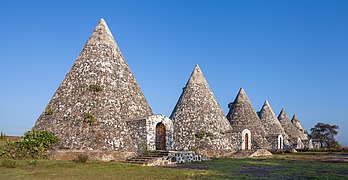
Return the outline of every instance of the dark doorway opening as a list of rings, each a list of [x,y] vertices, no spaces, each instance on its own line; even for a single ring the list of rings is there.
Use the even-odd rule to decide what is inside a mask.
[[[249,145],[248,141],[249,141],[248,133],[246,133],[245,136],[245,150],[249,150]]]
[[[156,126],[156,150],[166,150],[166,129],[164,124],[162,123],[158,123]]]

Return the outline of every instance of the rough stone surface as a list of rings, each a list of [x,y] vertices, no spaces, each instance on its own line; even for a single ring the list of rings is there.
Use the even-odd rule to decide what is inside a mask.
[[[267,149],[271,149],[271,145],[270,144],[267,140],[266,138],[268,134],[266,132],[257,114],[252,106],[248,97],[243,88],[241,88],[234,102],[229,104],[229,108],[230,108],[228,115],[227,113],[227,118],[232,126],[234,132],[241,132],[246,129],[248,129],[251,133],[251,148],[254,149],[263,149],[263,148]]]
[[[266,100],[263,106],[258,114],[262,123],[264,127],[266,132],[268,133],[268,137],[267,138],[270,143],[271,143],[272,149],[279,149],[279,144],[278,140],[279,140],[278,136],[281,135],[282,135],[284,144],[285,146],[289,146],[288,137],[279,121],[276,116],[270,105],[268,101]]]
[[[138,154],[140,154],[146,151],[147,151],[147,130],[146,126],[147,122],[147,118],[140,118],[142,119],[131,120],[127,121],[127,124],[132,141],[133,144],[132,144],[137,151]]]
[[[312,142],[309,138],[309,136],[305,130],[304,129],[296,115],[296,114],[292,117],[291,121],[294,126],[295,126],[298,131],[300,137],[304,147],[302,148],[309,149],[313,149],[314,147]]]
[[[257,150],[248,157],[255,157],[266,156],[270,156],[274,155],[267,150],[265,149],[259,149]]]
[[[186,163],[193,162],[198,162],[210,159],[206,157],[195,152],[191,151],[170,151],[167,156],[155,159],[155,160],[149,163],[145,164],[147,166],[165,166],[169,165]]]
[[[291,122],[285,110],[283,109],[282,109],[278,117],[278,119],[280,123],[284,129],[284,130],[287,134],[289,138],[289,142],[292,147],[298,149],[303,147],[303,143],[302,142],[298,131],[294,125]]]
[[[109,161],[123,161],[130,157],[134,156],[136,154],[133,152],[113,151],[103,151],[95,150],[91,151],[79,150],[55,150],[57,151],[52,151],[48,153],[48,158],[56,160],[76,160],[79,154],[80,155],[84,155],[88,156],[88,160],[95,160],[108,162]]]
[[[126,124],[126,120],[151,116],[152,112],[145,98],[123,56],[104,20],[102,18],[82,50],[82,51],[62,82],[45,110],[38,119],[33,129],[42,130],[48,130],[59,136],[60,140],[56,148],[64,149],[87,150],[106,150],[129,151],[135,151],[129,131]]]
[[[203,149],[208,150],[231,149],[236,148],[235,142],[231,141],[232,136],[227,133],[231,131],[231,127],[224,115],[222,110],[214,96],[201,70],[197,64],[193,72],[186,85],[174,109],[170,118],[174,123],[174,148],[177,150],[192,150]]]
[[[308,140],[308,136],[305,132],[305,131],[297,117],[296,114],[292,117],[291,121],[295,128],[296,128],[301,139],[302,140]]]

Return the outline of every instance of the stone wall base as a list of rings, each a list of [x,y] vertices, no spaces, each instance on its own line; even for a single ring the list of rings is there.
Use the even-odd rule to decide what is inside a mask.
[[[265,149],[259,149],[255,151],[255,152],[248,156],[248,157],[252,157],[267,156],[272,156],[273,154],[267,150]]]
[[[162,158],[157,158],[143,165],[148,166],[165,166],[169,165],[185,163],[192,162],[196,162],[209,160],[210,159],[200,154],[196,154],[196,152],[192,151],[169,151],[167,156],[161,157]]]
[[[79,150],[59,150],[57,151],[52,151],[48,153],[48,158],[58,160],[73,160],[77,159],[77,156],[81,154],[83,155],[87,155],[88,156],[88,160],[107,161],[123,161],[130,157],[134,156],[137,154],[133,152],[113,151],[105,151],[97,150],[93,151]]]
[[[199,154],[203,154],[201,155],[211,158],[220,158],[229,157],[237,152],[236,150],[206,150],[202,151],[199,151]]]

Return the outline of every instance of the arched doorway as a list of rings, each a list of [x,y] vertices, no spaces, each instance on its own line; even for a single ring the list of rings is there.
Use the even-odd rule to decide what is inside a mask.
[[[242,150],[250,150],[251,148],[251,134],[250,130],[246,129],[245,128],[242,132]]]
[[[156,126],[156,150],[166,150],[166,128],[164,124],[162,123],[158,123]]]
[[[249,142],[248,144],[249,140],[249,137],[247,132],[245,135],[245,150],[249,150]]]
[[[278,149],[283,149],[284,142],[283,137],[284,136],[280,135],[278,137]]]

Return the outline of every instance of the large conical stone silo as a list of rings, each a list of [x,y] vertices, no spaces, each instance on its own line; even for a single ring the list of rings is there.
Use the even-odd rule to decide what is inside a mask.
[[[101,19],[85,45],[82,51],[63,80],[44,111],[38,119],[34,127],[37,130],[48,130],[59,136],[59,142],[56,146],[55,149],[80,150],[99,150],[126,151],[130,152],[135,151],[126,122],[128,120],[147,117],[152,115],[152,111],[123,56],[116,42],[105,21]]]
[[[252,106],[250,101],[246,93],[242,87],[237,96],[233,102],[229,104],[230,111],[227,115],[227,119],[228,119],[232,127],[233,131],[238,132],[242,132],[243,142],[242,144],[243,148],[241,149],[271,149],[271,145],[266,138],[268,135],[263,126],[257,114]]]
[[[284,147],[289,147],[288,137],[276,116],[268,101],[266,100],[259,113],[258,114],[267,134],[268,132],[268,136],[267,138],[268,140],[271,144],[273,150],[282,149],[286,148]]]
[[[172,113],[170,118],[173,120],[174,126],[174,148],[177,150],[227,150],[234,151],[237,147],[240,140],[238,134],[231,134],[231,127],[207,82],[201,70],[198,65],[196,65]]]

